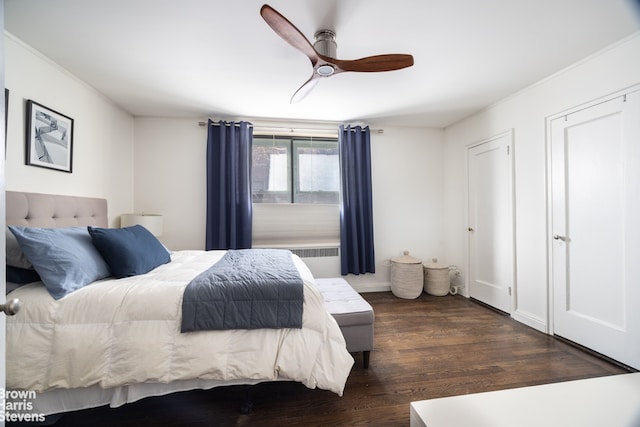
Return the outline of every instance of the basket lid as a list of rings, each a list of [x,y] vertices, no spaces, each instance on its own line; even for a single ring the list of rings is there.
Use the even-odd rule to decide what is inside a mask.
[[[425,268],[430,269],[448,269],[450,265],[446,265],[432,262],[433,263],[425,263],[424,266]]]
[[[391,258],[392,263],[393,262],[405,264],[418,264],[422,262],[422,261],[414,257],[409,255],[409,251],[405,250],[404,252],[403,250],[403,256],[402,256]]]

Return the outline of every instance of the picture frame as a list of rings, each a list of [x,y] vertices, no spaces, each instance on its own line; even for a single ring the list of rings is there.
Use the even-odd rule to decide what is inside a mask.
[[[65,172],[72,173],[74,120],[69,117],[32,100],[27,100],[26,147],[26,164]]]

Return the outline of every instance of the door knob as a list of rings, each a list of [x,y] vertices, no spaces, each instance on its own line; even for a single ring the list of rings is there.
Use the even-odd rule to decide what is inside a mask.
[[[12,316],[16,314],[20,309],[21,305],[20,300],[16,298],[8,301],[4,304],[0,304],[0,311],[4,312],[7,316]]]
[[[561,236],[556,234],[552,237],[556,240],[559,240],[563,241],[563,242],[567,240],[565,236]]]

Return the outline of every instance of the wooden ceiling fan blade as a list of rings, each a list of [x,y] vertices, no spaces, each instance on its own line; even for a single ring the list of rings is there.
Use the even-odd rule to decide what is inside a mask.
[[[290,101],[291,104],[297,103],[303,100],[315,87],[319,81],[319,79],[315,72],[293,95]]]
[[[262,17],[271,28],[283,39],[291,45],[306,55],[311,61],[314,66],[318,60],[318,55],[312,45],[299,29],[286,18],[270,6],[265,3],[261,8],[260,13]]]
[[[414,60],[412,55],[404,54],[386,54],[382,55],[376,55],[354,60],[341,60],[329,58],[341,71],[366,72],[372,72],[391,71],[409,67],[414,65]]]

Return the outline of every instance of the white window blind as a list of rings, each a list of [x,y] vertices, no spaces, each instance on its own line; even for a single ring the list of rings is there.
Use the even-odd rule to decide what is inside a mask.
[[[292,247],[337,246],[340,242],[339,219],[339,205],[303,204],[253,204],[253,246]]]

